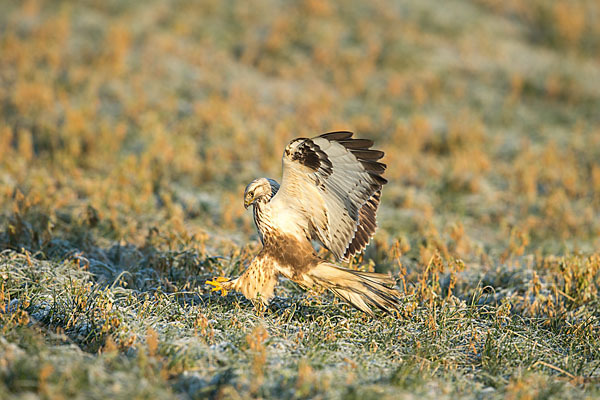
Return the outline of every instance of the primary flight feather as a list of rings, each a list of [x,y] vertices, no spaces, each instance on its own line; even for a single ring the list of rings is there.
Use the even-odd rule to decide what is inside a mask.
[[[366,139],[353,139],[351,132],[340,131],[328,133],[312,138],[293,139],[286,147],[282,158],[283,170],[281,185],[272,179],[258,178],[245,187],[244,207],[253,206],[254,219],[263,247],[244,273],[236,279],[215,283],[219,289],[240,291],[249,299],[267,302],[272,298],[278,276],[282,275],[306,288],[321,286],[326,288],[360,310],[372,315],[372,306],[388,312],[399,307],[399,293],[393,288],[394,280],[388,275],[356,271],[338,266],[318,257],[310,241],[317,240],[340,261],[345,261],[365,248],[376,230],[375,216],[379,205],[382,186],[388,181],[381,176],[387,166],[379,161],[385,153],[370,148],[374,143]]]

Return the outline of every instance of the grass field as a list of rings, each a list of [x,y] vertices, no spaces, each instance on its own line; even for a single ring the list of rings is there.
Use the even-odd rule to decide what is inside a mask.
[[[0,1],[0,399],[166,398],[478,398],[600,398],[600,4],[595,0],[474,0],[278,1],[27,1]],[[364,255],[352,261],[355,267],[393,273],[402,292],[401,317],[369,318],[325,293],[306,292],[283,280],[270,307],[258,311],[240,295],[219,296],[203,283],[211,277],[238,275],[260,248],[250,211],[243,210],[243,187],[256,176],[280,177],[280,156],[289,139],[341,129],[352,130],[386,152],[387,180],[378,217],[380,229]]]

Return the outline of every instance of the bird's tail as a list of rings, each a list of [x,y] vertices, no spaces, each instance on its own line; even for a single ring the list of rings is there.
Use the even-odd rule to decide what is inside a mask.
[[[391,276],[384,274],[358,271],[345,268],[326,262],[322,262],[308,272],[308,274],[313,283],[326,288],[358,309],[370,315],[373,315],[371,307],[375,307],[387,313],[391,313],[399,308],[400,300],[400,293],[393,288],[395,281]]]

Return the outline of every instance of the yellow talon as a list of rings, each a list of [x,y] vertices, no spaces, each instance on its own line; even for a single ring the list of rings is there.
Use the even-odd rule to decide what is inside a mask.
[[[221,291],[221,296],[226,296],[228,292],[225,288],[222,287],[221,283],[229,281],[229,279],[225,277],[217,277],[212,280],[208,280],[204,283],[214,286],[215,287],[211,289],[211,292],[217,291]]]

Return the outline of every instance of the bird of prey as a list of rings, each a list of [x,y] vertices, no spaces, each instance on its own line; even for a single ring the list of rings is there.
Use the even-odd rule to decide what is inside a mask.
[[[251,182],[245,189],[244,207],[253,206],[254,219],[263,247],[242,275],[235,279],[220,278],[206,282],[215,286],[214,290],[237,290],[249,299],[266,303],[272,298],[277,278],[281,275],[306,288],[317,286],[324,287],[366,314],[373,315],[372,306],[391,314],[399,306],[399,292],[392,288],[396,282],[390,275],[358,271],[336,265],[319,257],[311,244],[311,239],[319,242],[340,261],[346,261],[363,250],[376,230],[376,213],[379,206],[382,186],[388,182],[381,176],[387,166],[379,161],[385,153],[370,148],[373,144],[372,140],[352,138],[352,132],[338,131],[323,134],[313,138],[300,138],[292,140],[286,147],[282,158],[283,170],[281,185],[272,179],[260,178]]]

